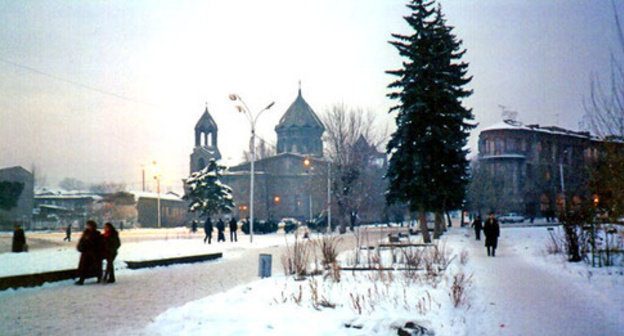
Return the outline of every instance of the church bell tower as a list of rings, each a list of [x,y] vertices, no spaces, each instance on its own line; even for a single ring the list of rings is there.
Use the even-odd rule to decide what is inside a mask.
[[[217,143],[218,136],[217,138],[218,128],[207,107],[195,127],[195,145],[192,153],[190,157],[190,173],[199,171],[206,167],[208,163],[211,159],[219,160],[221,157]]]

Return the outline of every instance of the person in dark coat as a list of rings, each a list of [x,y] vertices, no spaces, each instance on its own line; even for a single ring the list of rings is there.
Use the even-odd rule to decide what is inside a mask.
[[[484,224],[483,230],[485,237],[485,245],[487,249],[488,256],[495,257],[495,252],[497,245],[497,241],[500,233],[500,229],[499,224],[497,220],[494,216],[494,213],[490,213]]]
[[[66,237],[62,240],[66,241],[71,242],[71,235],[72,231],[71,224],[67,226],[65,233],[66,233]]]
[[[226,241],[224,233],[225,228],[225,224],[221,218],[220,218],[217,223],[218,237],[218,242],[222,241],[224,242]]]
[[[193,220],[192,223],[191,227],[191,231],[192,233],[196,233],[197,232],[198,224],[197,220]]]
[[[207,239],[208,240],[208,244],[211,244],[211,239],[212,235],[213,227],[210,217],[208,217],[205,222],[204,227],[205,235],[204,242],[205,244]]]
[[[482,228],[482,221],[480,216],[477,216],[473,222],[471,226],[472,227],[474,228],[475,232],[475,236],[476,240],[480,240],[480,235]]]
[[[27,251],[26,244],[26,240],[24,232],[20,225],[15,225],[14,230],[12,241],[12,252],[25,252]]]
[[[107,264],[103,279],[104,283],[115,283],[114,266],[114,261],[117,255],[117,251],[121,245],[118,232],[111,223],[106,223],[104,226],[103,240],[104,250],[104,256],[107,262]]]
[[[238,227],[236,219],[233,216],[229,222],[230,238],[231,243],[233,241],[237,241],[237,233]]]
[[[76,285],[83,285],[85,279],[92,277],[96,277],[99,283],[101,282],[102,270],[103,241],[101,233],[97,229],[97,225],[95,221],[89,219],[78,243],[77,248],[81,253],[78,269],[78,275],[79,279],[76,283]]]

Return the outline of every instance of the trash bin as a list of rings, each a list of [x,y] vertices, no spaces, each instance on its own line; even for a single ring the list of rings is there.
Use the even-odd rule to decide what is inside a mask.
[[[272,261],[272,255],[270,254],[260,254],[259,257],[259,277],[264,278],[270,277],[271,275]]]

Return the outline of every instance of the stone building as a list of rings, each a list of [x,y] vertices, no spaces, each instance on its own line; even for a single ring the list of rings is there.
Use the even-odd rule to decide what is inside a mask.
[[[587,192],[586,187],[588,163],[597,157],[600,141],[588,132],[577,132],[554,126],[545,127],[536,124],[526,125],[516,121],[506,120],[501,123],[483,129],[479,135],[478,152],[478,159],[473,170],[473,178],[480,179],[475,184],[482,189],[473,195],[481,204],[477,206],[482,213],[493,210],[499,213],[516,212],[530,216],[544,216],[553,215],[559,205],[563,203],[563,198],[573,200],[584,196]]]
[[[14,224],[19,223],[25,228],[30,228],[33,213],[34,203],[34,177],[32,173],[20,166],[6,168],[0,169],[0,183],[5,187],[11,189],[10,185],[21,185],[21,191],[17,200],[16,206],[9,209],[0,209],[0,230],[12,230]],[[3,192],[8,193],[8,189]]]
[[[255,166],[254,216],[259,219],[279,219],[288,217],[305,220],[323,213],[327,208],[327,175],[328,161],[323,158],[323,146],[321,137],[325,129],[319,118],[302,96],[300,88],[297,97],[284,114],[275,128],[277,135],[277,155],[257,160]],[[250,162],[246,162],[229,168],[224,175],[224,183],[232,187],[237,208],[234,215],[240,218],[249,217]]]
[[[206,167],[207,163],[212,159],[219,160],[221,157],[218,147],[217,139],[218,131],[217,125],[206,107],[205,111],[195,126],[195,145],[192,153],[190,157],[190,173],[198,171]]]

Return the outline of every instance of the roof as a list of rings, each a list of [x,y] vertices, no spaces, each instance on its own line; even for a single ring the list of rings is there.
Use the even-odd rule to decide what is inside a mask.
[[[204,112],[200,119],[198,121],[195,127],[195,130],[209,131],[212,130],[218,130],[217,124],[211,116],[208,110],[208,107],[206,107]]]
[[[556,126],[541,126],[538,124],[532,124],[526,125],[521,122],[513,120],[507,119],[502,122],[492,125],[481,130],[481,132],[484,132],[500,130],[517,130],[530,131],[551,134],[564,135],[595,140],[599,139],[588,132],[584,132],[574,131],[566,129]]]
[[[275,128],[276,131],[292,128],[298,128],[302,127],[315,128],[322,130],[325,129],[321,121],[309,105],[302,96],[301,89],[299,87],[298,95],[295,100],[286,111]]]

